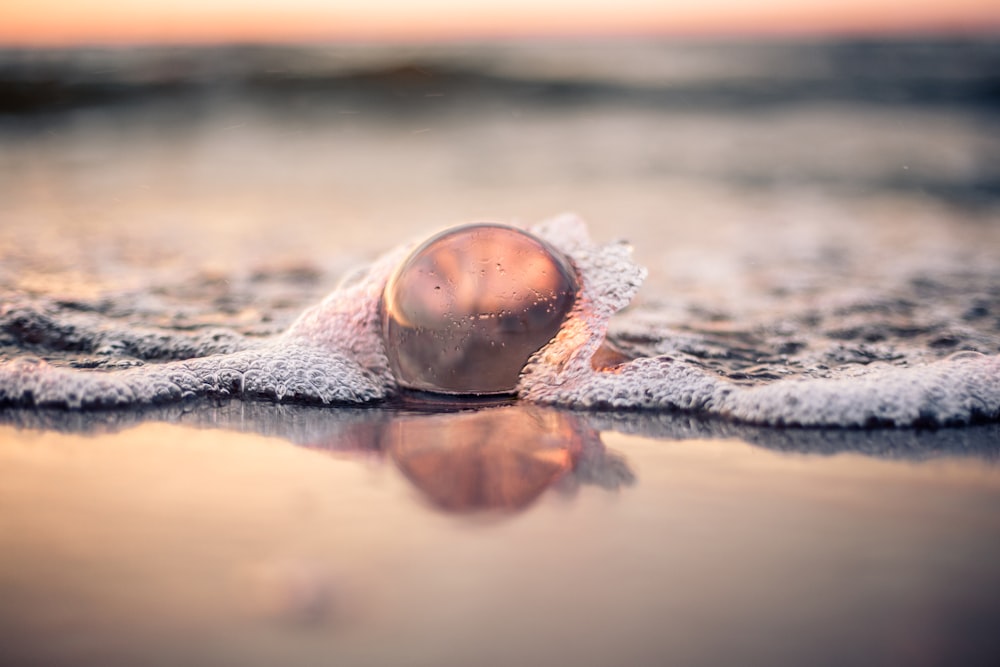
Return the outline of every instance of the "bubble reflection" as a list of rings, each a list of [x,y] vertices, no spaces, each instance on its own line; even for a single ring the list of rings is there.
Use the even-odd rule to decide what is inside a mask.
[[[583,484],[592,484],[613,490],[632,483],[635,478],[623,457],[605,449],[599,433],[574,414],[549,408],[514,403],[500,406],[467,411],[395,413],[383,422],[362,422],[326,441],[310,443],[309,447],[341,452],[374,450],[392,460],[406,478],[434,508],[452,513],[496,512],[513,513],[526,509],[548,489],[555,488],[564,493],[573,493]]]
[[[454,415],[436,415],[399,422],[387,432],[387,451],[398,467],[432,504],[445,511],[462,512],[486,509],[515,510],[528,506],[546,489],[573,467],[583,445],[572,424],[553,413],[511,413],[501,409]]]

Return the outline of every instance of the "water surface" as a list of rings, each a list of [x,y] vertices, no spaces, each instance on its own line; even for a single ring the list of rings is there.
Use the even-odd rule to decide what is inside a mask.
[[[1000,469],[980,452],[963,452],[945,435],[907,433],[910,449],[872,455],[854,449],[831,455],[810,447],[787,453],[733,439],[659,439],[591,429],[580,415],[553,413],[531,440],[524,413],[492,424],[492,440],[461,441],[461,415],[313,414],[309,433],[292,433],[280,414],[248,415],[236,431],[238,410],[209,408],[223,429],[153,420],[92,433],[1,427],[0,532],[0,625],[5,663],[46,665],[227,664],[569,664],[831,664],[987,664],[1000,650],[996,637],[1000,495]],[[441,503],[432,486],[468,480],[470,469],[510,473],[510,451],[524,456],[524,446],[540,459],[549,482],[513,503]],[[416,448],[475,446],[473,461],[413,477],[398,449]],[[284,436],[255,433],[267,424],[286,424]],[[431,418],[427,428],[405,426]]]

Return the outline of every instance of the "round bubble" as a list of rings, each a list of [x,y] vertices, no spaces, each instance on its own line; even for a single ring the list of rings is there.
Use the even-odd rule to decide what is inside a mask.
[[[575,301],[577,286],[575,271],[568,260],[546,242],[522,230],[500,224],[473,224],[446,230],[422,244],[405,259],[388,280],[381,301],[382,328],[390,365],[399,385],[412,389],[449,394],[496,394],[513,392],[526,360],[555,336]]]

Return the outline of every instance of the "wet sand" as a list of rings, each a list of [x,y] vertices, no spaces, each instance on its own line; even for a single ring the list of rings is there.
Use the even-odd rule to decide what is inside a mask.
[[[605,447],[626,464],[634,479],[613,490],[563,477],[526,507],[514,510],[440,511],[385,453],[307,449],[278,437],[149,422],[98,437],[1,427],[0,542],[0,636],[5,664],[87,665],[174,664],[499,664],[839,664],[987,664],[1000,648],[996,636],[1000,495],[1000,469],[975,457],[944,456],[927,461],[889,460],[851,452],[833,456],[769,451],[738,440],[659,440],[610,432],[601,435]]]

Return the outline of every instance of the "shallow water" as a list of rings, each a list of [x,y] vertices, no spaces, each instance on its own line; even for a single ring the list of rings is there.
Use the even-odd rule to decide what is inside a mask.
[[[117,373],[272,341],[349,274],[402,242],[418,241],[449,224],[482,220],[531,224],[569,208],[583,214],[598,245],[626,238],[649,275],[629,309],[611,319],[609,337],[630,356],[665,355],[745,389],[802,377],[821,381],[1000,352],[1000,236],[995,43],[513,45],[491,48],[195,52],[3,54],[0,83],[26,106],[0,111],[0,362],[33,357],[76,372]],[[595,664],[993,664],[997,655],[1000,424],[934,429],[806,429],[760,427],[678,410],[575,412],[520,405],[445,416],[393,401],[375,407],[347,409],[228,400],[90,411],[0,407],[0,662],[22,664]]]
[[[498,664],[839,664],[988,664],[1000,649],[996,636],[1000,495],[1000,469],[978,449],[963,451],[952,439],[965,431],[905,432],[890,451],[866,453],[849,445],[835,455],[807,446],[785,453],[733,439],[660,439],[592,429],[585,415],[556,412],[532,419],[510,407],[493,408],[492,440],[462,439],[484,425],[462,421],[491,411],[438,416],[409,412],[294,410],[273,406],[246,411],[237,402],[133,424],[67,424],[67,412],[49,414],[48,430],[1,428],[0,533],[0,640],[6,663],[59,665],[198,664]],[[471,469],[482,479],[504,477],[532,488],[487,497],[467,490]],[[448,452],[443,461],[414,474],[427,447]],[[527,422],[540,427],[529,451],[524,450]],[[525,473],[524,457],[533,458],[537,476]]]

